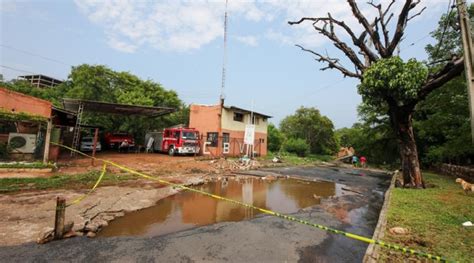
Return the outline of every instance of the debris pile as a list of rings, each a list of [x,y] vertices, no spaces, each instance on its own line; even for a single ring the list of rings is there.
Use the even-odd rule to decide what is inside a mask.
[[[337,157],[338,159],[344,157],[351,156],[355,154],[355,151],[353,147],[341,147],[338,153],[337,152]]]
[[[226,159],[224,158],[213,160],[209,162],[216,170],[221,171],[229,171],[227,172],[242,170],[249,170],[257,168],[258,168],[262,165],[257,161],[246,157],[242,157],[237,160]]]

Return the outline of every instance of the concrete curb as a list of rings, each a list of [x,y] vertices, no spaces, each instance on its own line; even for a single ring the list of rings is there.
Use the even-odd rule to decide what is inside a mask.
[[[389,187],[384,196],[384,201],[379,217],[378,222],[373,235],[372,239],[379,240],[383,239],[386,227],[387,221],[387,214],[389,206],[392,191],[395,186],[395,182],[398,176],[399,172],[397,171],[393,172],[392,179]],[[376,245],[372,243],[368,247],[365,253],[363,260],[364,263],[370,263],[379,262],[379,254],[380,246]]]

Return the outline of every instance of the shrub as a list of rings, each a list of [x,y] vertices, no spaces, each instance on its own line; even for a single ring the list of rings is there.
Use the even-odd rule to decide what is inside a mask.
[[[310,147],[306,142],[306,141],[302,139],[297,139],[291,138],[286,141],[283,145],[284,150],[290,153],[294,153],[298,156],[303,157],[307,155],[309,153]]]

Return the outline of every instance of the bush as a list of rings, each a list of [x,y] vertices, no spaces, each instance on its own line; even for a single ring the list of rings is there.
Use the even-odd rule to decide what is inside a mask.
[[[306,156],[309,152],[310,151],[310,147],[306,142],[306,141],[302,139],[297,138],[299,139],[289,138],[283,145],[283,149],[288,152],[291,153],[295,153],[297,156],[302,157]]]

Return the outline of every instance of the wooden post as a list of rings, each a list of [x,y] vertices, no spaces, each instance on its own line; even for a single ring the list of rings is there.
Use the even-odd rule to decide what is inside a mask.
[[[50,143],[52,127],[52,119],[50,118],[47,123],[47,127],[45,139],[45,144],[43,156],[43,162],[44,164],[48,163],[49,159],[49,155]]]
[[[66,208],[66,201],[64,197],[57,197],[56,211],[55,218],[54,235],[54,239],[61,239],[64,233],[65,212]]]
[[[95,130],[93,142],[93,148],[92,157],[95,157],[93,158],[91,158],[91,160],[93,167],[95,164],[95,159],[96,149],[98,137],[98,128],[95,128]]]
[[[470,20],[469,15],[467,11],[466,2],[463,0],[457,0],[457,5],[460,21],[462,39],[464,54],[465,73],[468,91],[468,95],[470,107],[471,125],[472,142],[474,143],[474,74],[473,70],[474,56],[474,49],[472,41]]]

